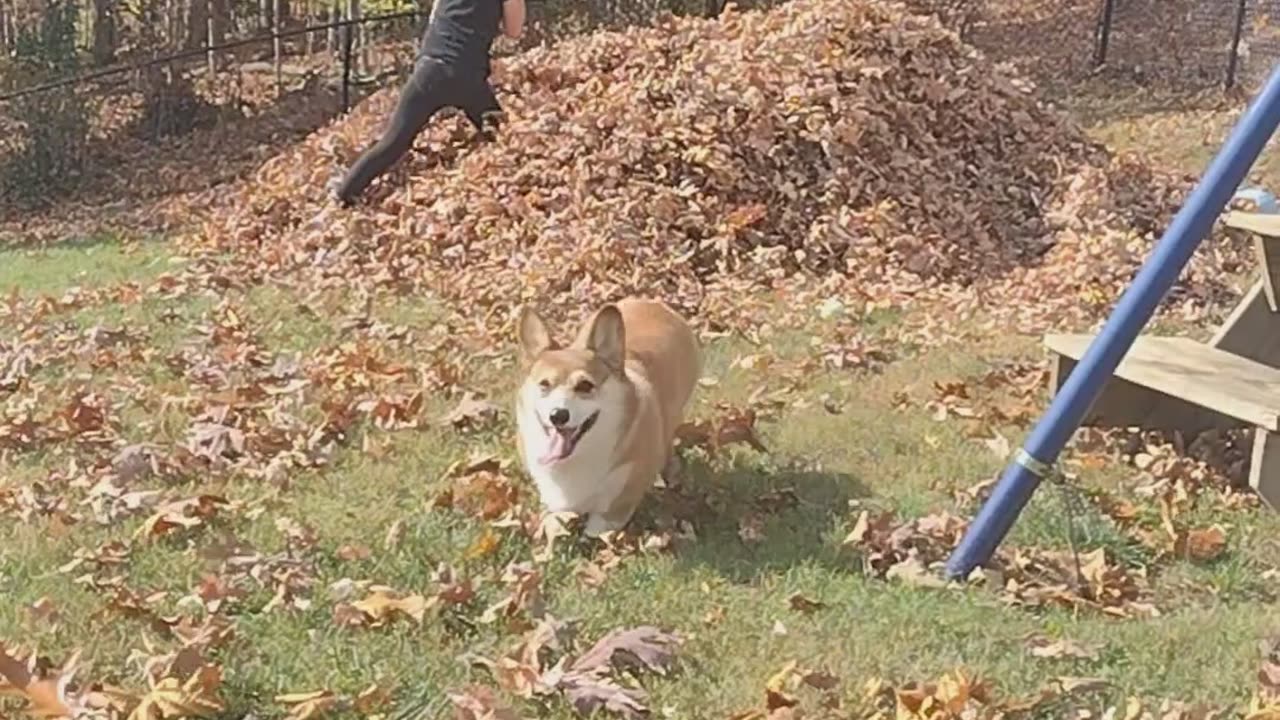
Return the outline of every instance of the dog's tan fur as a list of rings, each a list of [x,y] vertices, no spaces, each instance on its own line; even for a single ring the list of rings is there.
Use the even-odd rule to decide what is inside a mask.
[[[520,316],[518,335],[525,363],[525,379],[516,398],[519,453],[549,510],[588,513],[587,533],[594,535],[623,527],[661,472],[673,463],[673,439],[700,373],[700,353],[695,335],[684,319],[660,301],[629,299],[596,310],[567,347],[556,343],[537,314],[526,308]],[[585,418],[595,411],[597,419],[581,436],[568,458],[546,464],[530,454],[537,448],[549,444],[553,432],[539,403],[574,405]]]

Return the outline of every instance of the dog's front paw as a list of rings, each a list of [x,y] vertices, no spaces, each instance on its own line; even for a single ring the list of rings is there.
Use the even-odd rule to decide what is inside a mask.
[[[621,521],[611,520],[600,514],[596,513],[592,513],[588,516],[584,531],[585,535],[595,538],[610,532],[621,530],[626,524],[625,520]]]

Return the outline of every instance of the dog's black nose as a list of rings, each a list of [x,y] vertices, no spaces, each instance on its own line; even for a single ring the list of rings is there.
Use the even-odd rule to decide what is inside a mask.
[[[557,408],[551,412],[549,419],[554,426],[561,427],[570,421],[570,414],[568,410],[564,408]]]

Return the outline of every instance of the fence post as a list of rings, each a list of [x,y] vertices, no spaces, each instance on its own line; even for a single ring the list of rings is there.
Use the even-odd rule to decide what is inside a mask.
[[[1102,66],[1106,62],[1113,19],[1115,0],[1103,0],[1103,6],[1098,28],[1094,60],[1094,67]]]
[[[280,33],[281,0],[273,0],[272,17],[273,48],[276,94],[278,99],[283,93],[282,68],[282,41]]]
[[[206,0],[206,32],[207,62],[211,81],[216,72],[216,61],[214,48],[215,44],[215,18],[214,11],[215,9],[213,0]]]
[[[349,93],[352,55],[353,33],[349,17],[341,27],[340,31],[342,46],[342,72],[341,107],[344,114],[349,111]]]
[[[1238,0],[1234,25],[1232,41],[1225,82],[1226,89],[1230,90],[1235,86],[1238,64],[1239,47],[1242,35],[1247,6],[1247,0]]]

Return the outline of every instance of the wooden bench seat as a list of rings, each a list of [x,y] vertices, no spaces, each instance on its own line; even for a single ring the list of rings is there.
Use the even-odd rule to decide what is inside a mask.
[[[1139,336],[1086,415],[1083,425],[1175,430],[1193,434],[1210,429],[1254,428],[1249,484],[1269,506],[1280,510],[1280,370],[1187,338]],[[1051,389],[1056,392],[1087,349],[1093,335],[1046,335],[1045,344],[1057,360],[1052,368]]]
[[[1251,234],[1261,274],[1208,344],[1177,337],[1139,336],[1087,412],[1082,425],[1172,430],[1193,434],[1212,429],[1253,427],[1254,435],[1249,483],[1264,501],[1280,510],[1280,215],[1233,211],[1221,218],[1230,231]],[[1089,335],[1047,335],[1044,342],[1054,358],[1051,383],[1055,394],[1094,338]]]
[[[1183,400],[1246,425],[1264,428],[1272,432],[1280,432],[1280,370],[1244,358],[1187,338],[1175,337],[1143,336],[1138,338],[1116,370],[1115,376],[1135,385]],[[1047,335],[1044,341],[1048,348],[1061,357],[1078,362],[1093,339],[1092,335]]]

